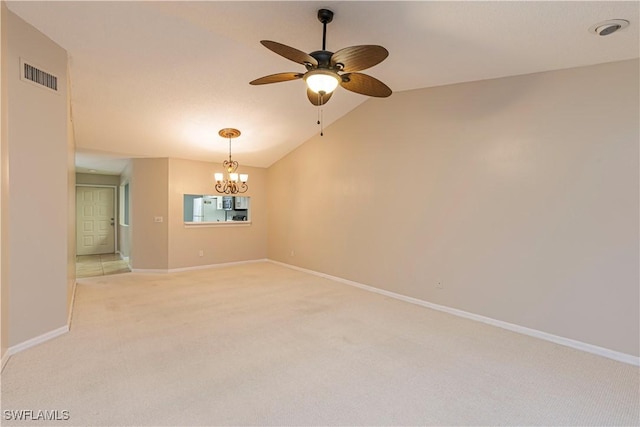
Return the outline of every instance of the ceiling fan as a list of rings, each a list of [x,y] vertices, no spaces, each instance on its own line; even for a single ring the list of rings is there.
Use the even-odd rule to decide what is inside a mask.
[[[334,14],[330,9],[319,9],[317,15],[318,19],[323,25],[323,31],[322,50],[315,51],[308,54],[297,49],[269,40],[262,40],[260,43],[274,52],[294,62],[304,65],[306,69],[305,73],[291,72],[278,73],[266,76],[251,81],[250,85],[260,85],[302,79],[307,83],[307,97],[312,104],[317,106],[322,105],[329,101],[334,90],[339,85],[350,91],[364,95],[376,97],[388,97],[393,93],[388,86],[371,76],[357,72],[374,66],[381,62],[388,56],[388,52],[384,47],[376,45],[362,45],[343,48],[334,53],[326,50],[326,25],[332,21]]]

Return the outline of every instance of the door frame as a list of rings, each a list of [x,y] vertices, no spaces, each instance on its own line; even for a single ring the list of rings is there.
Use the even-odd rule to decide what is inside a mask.
[[[113,199],[114,231],[114,253],[119,254],[118,243],[118,227],[119,223],[118,212],[118,186],[113,185],[91,184],[76,184],[76,190],[78,186],[79,187],[109,188],[111,188],[114,190],[113,195],[114,201]],[[75,220],[76,226],[76,234],[77,232],[77,216]],[[77,199],[75,202],[77,208]],[[76,250],[76,257],[77,255],[77,248]]]

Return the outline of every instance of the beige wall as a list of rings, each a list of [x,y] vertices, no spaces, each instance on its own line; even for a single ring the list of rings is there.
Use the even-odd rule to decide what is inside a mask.
[[[8,318],[9,310],[9,284],[8,271],[9,254],[8,250],[9,228],[8,205],[9,196],[8,153],[8,90],[7,78],[8,62],[6,52],[8,52],[7,39],[6,35],[8,26],[8,10],[4,1],[0,1],[0,60],[1,64],[0,81],[0,205],[0,328],[1,356],[3,361],[8,348],[9,328]]]
[[[75,152],[75,136],[71,112],[71,84],[70,73],[67,73],[67,143],[67,225],[67,305],[68,321],[70,321],[73,299],[73,292],[75,291],[76,273],[76,191]],[[70,66],[67,62],[67,72]]]
[[[185,228],[183,218],[183,194],[218,194],[214,188],[213,174],[222,170],[221,164],[177,159],[169,159],[169,269],[189,267],[267,258],[266,169],[240,166],[241,172],[249,174],[249,190],[242,195],[251,197],[251,226],[222,226]],[[204,250],[204,256],[199,256],[199,250]],[[137,197],[134,203],[139,203]]]
[[[161,159],[132,159],[132,165],[130,183],[130,195],[131,199],[130,212],[130,243],[131,247],[130,260],[131,267],[135,269],[155,269],[166,270],[168,266],[168,186],[169,158]],[[154,222],[155,217],[162,217],[162,222]]]
[[[109,185],[118,187],[120,184],[120,176],[116,175],[90,174],[91,173],[76,173],[75,175],[77,184],[94,185]]]
[[[315,137],[268,169],[269,258],[424,300],[634,355],[639,355],[638,143],[639,137],[638,60],[396,93],[388,99],[371,99],[326,129],[324,137]],[[440,280],[444,289],[434,286]]]
[[[3,31],[7,31],[7,49],[2,51],[4,79],[6,74],[7,93],[6,97],[9,126],[7,136],[9,185],[7,207],[3,202],[3,212],[8,215],[8,227],[10,231],[5,248],[8,252],[8,275],[2,279],[8,281],[8,346],[12,346],[67,325],[67,297],[69,281],[69,189],[72,185],[69,168],[69,151],[71,142],[68,136],[67,71],[67,52],[8,10],[3,9]],[[59,94],[20,80],[20,57],[58,76]]]
[[[131,218],[129,227],[120,226],[121,253],[129,258],[131,267],[136,270],[167,270],[267,258],[266,168],[241,167],[243,173],[250,174],[249,191],[243,195],[251,197],[252,225],[243,226],[185,227],[183,219],[183,194],[217,194],[213,186],[213,173],[221,168],[217,163],[162,158],[158,159],[132,159],[130,165],[122,174],[120,183],[130,182]],[[155,217],[162,217],[162,222],[155,222]],[[204,256],[198,256],[201,249]]]

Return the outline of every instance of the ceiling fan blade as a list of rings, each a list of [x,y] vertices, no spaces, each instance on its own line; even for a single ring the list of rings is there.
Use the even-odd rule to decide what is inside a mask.
[[[331,97],[333,92],[320,96],[319,94],[307,88],[307,96],[309,100],[313,105],[317,106],[326,104]]]
[[[300,73],[290,72],[285,72],[283,73],[279,73],[266,76],[256,79],[250,82],[251,85],[258,85],[274,83],[295,80],[300,78],[304,75]]]
[[[350,91],[369,96],[378,97],[389,97],[392,93],[390,88],[380,81],[368,75],[360,73],[348,73],[342,75],[341,86]]]
[[[317,60],[308,54],[304,52],[277,42],[266,40],[262,40],[260,43],[272,51],[294,62],[305,65],[307,63],[313,66],[317,66],[318,64]]]
[[[343,64],[341,71],[348,72],[360,71],[376,65],[386,59],[389,53],[384,47],[376,45],[360,45],[344,48],[334,53],[331,58],[331,64],[334,68],[338,64]]]

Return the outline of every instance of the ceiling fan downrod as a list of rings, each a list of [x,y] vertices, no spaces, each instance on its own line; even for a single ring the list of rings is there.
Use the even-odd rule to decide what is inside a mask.
[[[331,10],[327,9],[319,9],[317,15],[318,19],[323,25],[322,48],[322,53],[326,53],[326,29],[328,23],[332,22],[334,14]],[[324,96],[324,92],[318,92],[318,117],[317,124],[320,125],[320,136],[324,136],[323,127],[323,113],[322,106],[324,103],[323,98]],[[320,57],[316,57],[319,61],[319,63],[323,62]],[[329,62],[330,58],[329,56],[325,61]]]
[[[334,14],[331,10],[325,9],[319,9],[317,15],[318,19],[323,25],[323,29],[322,50],[325,51],[326,49],[326,28],[328,23],[332,22]]]

